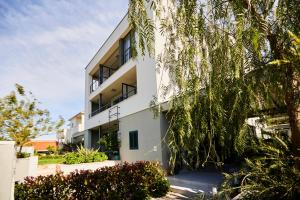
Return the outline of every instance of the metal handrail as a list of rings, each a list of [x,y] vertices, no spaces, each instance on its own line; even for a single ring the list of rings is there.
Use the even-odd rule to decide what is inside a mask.
[[[100,107],[100,108],[93,111],[91,113],[89,117],[92,117],[116,105],[126,99],[130,97],[131,96],[135,95],[137,93],[137,89],[135,88],[131,90],[124,94],[120,94],[120,96],[114,100],[109,103],[105,105]]]
[[[100,75],[99,82],[100,80],[100,85],[105,81],[113,74],[117,71],[117,70],[110,67],[109,67],[102,65],[101,64],[102,69],[102,73]],[[104,72],[104,69],[107,69],[108,70],[108,74]]]
[[[95,110],[91,112],[90,118],[91,117],[92,117],[96,115],[101,112],[102,112],[107,109],[111,107],[111,105],[109,104],[107,104],[103,106],[98,109]]]
[[[97,88],[113,74],[117,71],[117,69],[113,69],[113,68],[107,66],[101,65],[102,69],[100,73],[100,75],[98,79],[93,79],[91,84],[90,82],[90,93],[94,92]],[[103,71],[103,69],[108,69],[108,74]]]
[[[119,112],[119,108],[121,108],[117,105],[116,105],[112,107],[111,107],[109,111],[109,121],[111,121],[111,118],[115,116],[116,116],[117,120],[118,118],[118,117],[120,113]],[[115,108],[116,111],[113,113],[112,113]]]

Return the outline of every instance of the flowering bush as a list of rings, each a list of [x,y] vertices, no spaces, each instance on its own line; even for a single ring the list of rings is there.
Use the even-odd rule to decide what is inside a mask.
[[[40,176],[35,178],[29,177],[25,179],[24,183],[17,183],[15,189],[15,200],[40,199],[51,199],[55,200],[62,199],[101,199],[105,200],[132,199],[147,199],[150,197],[164,197],[169,190],[169,183],[165,176],[165,173],[158,163],[148,162],[138,162],[134,164],[130,164],[126,163],[122,165],[118,165],[111,167],[100,168],[94,171],[90,171],[86,170],[73,172],[66,176],[59,174],[47,176]]]

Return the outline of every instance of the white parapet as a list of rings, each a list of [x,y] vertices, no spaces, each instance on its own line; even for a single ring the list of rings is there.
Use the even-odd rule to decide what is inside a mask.
[[[32,157],[24,158],[18,158],[16,162],[15,180],[16,181],[22,181],[28,176],[36,176],[37,174],[38,157],[36,156],[30,156]]]
[[[7,200],[13,200],[14,198],[14,174],[16,158],[15,154],[15,150],[14,145],[16,144],[12,141],[0,141],[0,170],[1,174],[0,189],[0,199]]]

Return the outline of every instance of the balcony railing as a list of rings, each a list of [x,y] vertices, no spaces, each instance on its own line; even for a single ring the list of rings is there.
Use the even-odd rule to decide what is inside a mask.
[[[93,79],[91,84],[90,85],[90,93],[92,93],[94,91],[115,72],[118,69],[114,69],[103,65],[100,65],[100,69],[98,70],[99,76],[99,78],[97,79]]]
[[[131,96],[135,95],[137,92],[137,91],[136,87],[132,86],[129,87],[133,87],[129,89],[127,89],[127,91],[122,94],[122,93],[113,99],[107,104],[103,106],[102,105],[99,109],[93,110],[89,116],[90,117],[92,117],[104,111],[113,106],[114,106],[119,103],[123,101]],[[129,86],[129,85],[124,84],[127,86]]]
[[[94,79],[90,85],[90,93],[92,93],[94,91],[100,86],[99,81],[100,80],[96,80]]]

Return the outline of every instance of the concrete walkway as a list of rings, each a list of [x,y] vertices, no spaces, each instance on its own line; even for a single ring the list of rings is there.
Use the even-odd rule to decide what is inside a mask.
[[[222,183],[223,177],[222,173],[215,170],[207,169],[202,169],[204,170],[196,171],[191,171],[183,170],[178,174],[173,176],[169,176],[168,179],[170,182],[171,186],[171,190],[176,193],[179,193],[186,196],[191,196],[200,193],[212,194],[213,187],[214,188],[218,188],[221,183]]]

